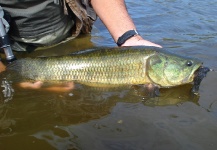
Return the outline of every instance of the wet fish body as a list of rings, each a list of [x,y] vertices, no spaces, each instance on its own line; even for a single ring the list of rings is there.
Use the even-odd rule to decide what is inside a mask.
[[[81,51],[72,54],[68,56],[44,57],[30,58],[19,59],[8,65],[7,70],[19,73],[23,78],[28,80],[53,81],[75,81],[90,84],[128,85],[147,84],[154,84],[160,87],[169,87],[189,83],[193,81],[195,71],[203,64],[199,60],[180,56],[173,54],[161,49],[150,47],[129,47],[125,48],[105,48]]]

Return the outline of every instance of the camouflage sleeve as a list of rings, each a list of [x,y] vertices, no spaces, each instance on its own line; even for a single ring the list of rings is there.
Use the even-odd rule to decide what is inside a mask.
[[[64,3],[68,4],[68,5],[71,10],[75,15],[76,16],[75,25],[75,31],[73,31],[72,36],[76,37],[77,36],[81,33],[90,33],[92,28],[93,23],[97,18],[97,16],[90,3],[90,0],[64,0]]]

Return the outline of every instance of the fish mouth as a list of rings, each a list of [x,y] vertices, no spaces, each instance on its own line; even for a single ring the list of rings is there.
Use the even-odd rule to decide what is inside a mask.
[[[193,92],[191,93],[198,94],[199,89],[201,82],[208,72],[211,71],[208,67],[204,67],[202,66],[200,67],[195,71],[194,76],[193,83],[194,83],[191,91]]]

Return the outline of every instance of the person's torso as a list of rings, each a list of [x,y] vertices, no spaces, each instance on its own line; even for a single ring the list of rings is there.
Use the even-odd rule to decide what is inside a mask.
[[[66,35],[74,24],[71,18],[64,14],[63,7],[61,4],[61,1],[57,0],[56,1],[52,0],[0,0],[0,4],[12,17],[10,25],[11,25],[10,30],[10,34],[15,40],[26,43],[49,45],[54,44],[62,40]]]

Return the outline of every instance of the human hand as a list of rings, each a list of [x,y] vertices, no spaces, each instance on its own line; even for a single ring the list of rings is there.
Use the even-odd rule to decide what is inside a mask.
[[[6,66],[1,62],[3,61],[0,61],[0,73],[4,71],[5,71]]]
[[[18,83],[18,86],[24,89],[34,89],[50,91],[57,92],[66,92],[70,91],[74,89],[74,84],[73,82],[69,82],[64,84],[59,84],[43,87],[43,84],[45,84],[41,81],[30,82],[26,81],[28,82],[22,82]],[[6,66],[0,61],[0,72],[1,72],[5,71]]]
[[[135,35],[137,36],[134,36],[127,40],[122,46],[152,46],[162,48],[162,46],[151,42],[144,39],[139,35]]]
[[[59,92],[68,92],[74,89],[75,87],[73,86],[75,86],[73,82],[69,82],[61,84],[57,84],[49,86],[43,87],[43,84],[45,84],[41,81],[34,81],[36,82],[31,83],[33,82],[23,82],[19,83],[19,85],[21,88],[28,89],[42,90],[46,91]]]

